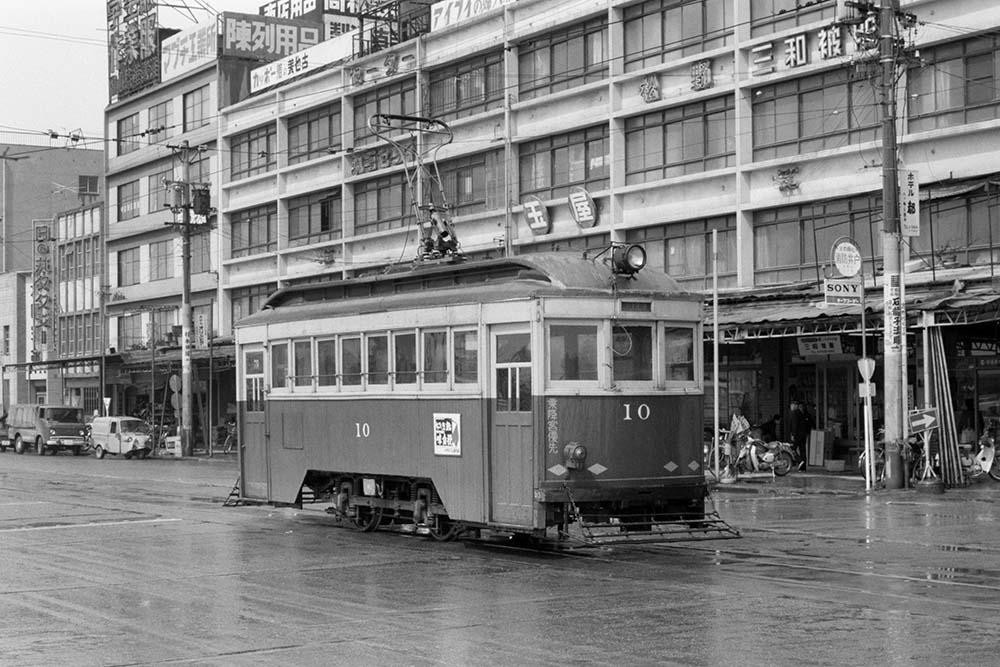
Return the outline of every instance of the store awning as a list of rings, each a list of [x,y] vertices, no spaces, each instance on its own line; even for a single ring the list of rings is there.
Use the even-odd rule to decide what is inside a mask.
[[[14,369],[22,369],[31,372],[51,368],[73,368],[101,363],[103,361],[107,364],[120,363],[121,357],[117,354],[78,356],[70,358],[55,358],[37,361],[3,364],[2,369],[4,373]]]
[[[171,347],[169,348],[157,348],[153,356],[149,349],[130,350],[121,352],[121,368],[128,369],[144,370],[149,368],[154,361],[157,365],[166,364],[178,364],[182,362],[181,347]],[[235,353],[235,345],[231,344],[214,345],[210,352],[208,348],[196,348],[191,351],[191,361],[207,361],[211,357],[216,364],[232,363]]]
[[[859,305],[827,305],[815,285],[806,289],[796,288],[782,294],[748,294],[736,297],[728,296],[719,303],[720,342],[765,338],[861,332],[861,311]],[[909,326],[920,325],[922,312],[934,313],[936,325],[953,325],[1000,320],[1000,292],[990,284],[968,288],[955,282],[951,285],[926,285],[908,288],[905,293],[905,307]],[[865,327],[867,331],[882,330],[884,302],[880,287],[868,291],[865,313]],[[713,307],[710,299],[704,306],[705,338],[713,340]]]

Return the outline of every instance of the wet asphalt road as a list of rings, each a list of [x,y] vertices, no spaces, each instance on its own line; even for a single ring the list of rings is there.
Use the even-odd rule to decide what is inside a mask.
[[[626,545],[579,554],[548,554],[447,543],[382,532],[367,534],[333,526],[329,516],[315,511],[259,506],[225,508],[220,505],[237,477],[233,461],[97,460],[92,458],[17,456],[8,451],[0,457],[0,665],[120,665],[143,664],[250,665],[562,665],[566,664],[793,665],[987,665],[999,662],[996,622],[1000,605],[1000,482],[933,496],[907,491],[882,492],[874,496],[817,494],[781,496],[721,493],[714,498],[722,516],[744,531],[742,539],[655,546]]]

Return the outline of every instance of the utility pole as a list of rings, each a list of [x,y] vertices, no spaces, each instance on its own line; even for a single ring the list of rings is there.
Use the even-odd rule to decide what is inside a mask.
[[[896,130],[896,98],[895,94],[897,51],[896,22],[899,0],[881,0],[879,11],[879,53],[881,69],[882,152],[883,172],[883,227],[882,231],[884,311],[883,346],[884,380],[884,435],[886,464],[886,487],[893,489],[902,488],[904,481],[900,448],[904,432],[903,424],[906,393],[903,384],[903,350],[906,343],[906,325],[900,256],[900,231],[898,201],[898,152]]]

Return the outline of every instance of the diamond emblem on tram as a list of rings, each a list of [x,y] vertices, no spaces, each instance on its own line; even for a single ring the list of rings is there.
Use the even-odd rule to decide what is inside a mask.
[[[562,476],[567,472],[567,468],[560,464],[557,464],[547,469],[549,472],[556,476]]]
[[[701,467],[701,466],[698,461],[694,460],[692,460],[688,467],[694,472],[698,471]]]
[[[600,475],[608,469],[606,467],[598,463],[596,463],[591,466],[587,468],[591,473],[595,475]]]
[[[672,473],[673,472],[678,469],[678,465],[672,461],[669,462],[663,466],[667,471]]]

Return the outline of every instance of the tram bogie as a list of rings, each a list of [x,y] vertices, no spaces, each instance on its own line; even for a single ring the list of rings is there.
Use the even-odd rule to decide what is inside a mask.
[[[563,254],[543,254],[474,262],[448,262],[383,276],[287,288],[271,296],[265,309],[238,324],[242,492],[246,498],[277,503],[324,502],[329,513],[365,531],[392,526],[446,540],[462,532],[495,531],[561,540],[577,532],[657,533],[656,524],[704,524],[707,487],[701,464],[701,419],[703,403],[700,299],[680,289],[670,277],[652,270],[619,275],[606,262]]]

